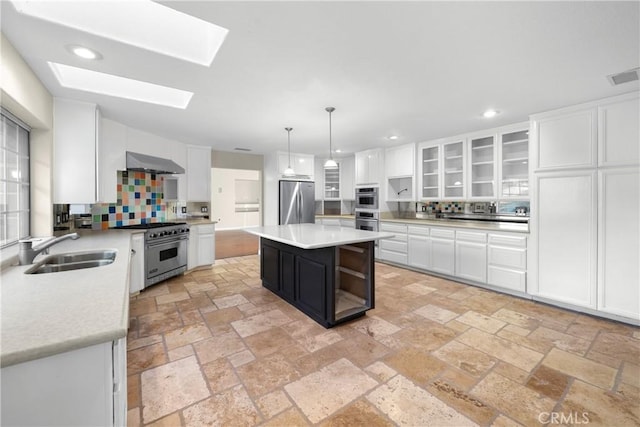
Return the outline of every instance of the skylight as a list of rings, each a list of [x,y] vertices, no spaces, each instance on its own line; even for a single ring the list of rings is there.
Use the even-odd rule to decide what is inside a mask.
[[[13,1],[14,6],[20,13],[110,39],[134,46],[209,67],[228,33],[226,29],[149,0],[131,0],[129,1]]]
[[[117,97],[183,109],[187,107],[193,95],[191,92],[146,82],[80,68],[52,62],[47,62],[60,84],[64,87]]]

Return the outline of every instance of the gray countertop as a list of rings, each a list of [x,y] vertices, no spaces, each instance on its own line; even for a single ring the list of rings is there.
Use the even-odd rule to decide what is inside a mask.
[[[354,228],[331,226],[326,226],[318,224],[291,224],[289,225],[279,225],[248,228],[245,231],[268,239],[304,249],[312,249],[336,246],[347,244],[363,242],[395,237],[393,233],[358,230]]]
[[[23,274],[31,265],[6,267],[0,274],[1,316],[0,366],[4,367],[120,338],[126,336],[128,328],[129,296],[128,277],[129,271],[131,230],[111,230],[82,233],[79,240],[66,240],[50,248],[50,254],[105,249],[113,249],[118,251],[114,263],[105,266],[71,271],[43,274]],[[43,259],[44,255],[37,255],[35,262]]]

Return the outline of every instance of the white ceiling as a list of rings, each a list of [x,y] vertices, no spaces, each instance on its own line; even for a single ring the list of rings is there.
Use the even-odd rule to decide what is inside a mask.
[[[529,114],[640,89],[637,82],[612,87],[605,76],[640,66],[640,2],[417,2],[308,2],[238,2],[170,1],[165,5],[229,29],[228,37],[210,67],[192,64],[17,14],[10,2],[0,1],[2,31],[54,96],[97,102],[104,116],[138,129],[190,144],[209,145],[218,150],[232,151],[236,147],[248,148],[259,154],[287,148],[285,127],[291,126],[292,151],[328,156],[328,106],[333,106],[333,146],[348,153],[374,147],[423,141],[527,120]],[[78,66],[195,92],[186,111],[65,89],[57,83],[45,61]],[[98,50],[105,58],[91,62],[72,56],[64,47],[69,44],[81,44]],[[480,114],[489,107],[502,112],[493,119],[484,119]],[[113,7],[126,7],[126,2],[115,2]],[[388,141],[388,135],[399,135],[397,141]]]

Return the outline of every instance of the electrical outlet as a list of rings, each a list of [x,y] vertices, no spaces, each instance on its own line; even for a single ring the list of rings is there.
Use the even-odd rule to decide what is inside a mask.
[[[186,206],[182,206],[181,208],[181,212],[182,214],[186,214],[187,213],[187,209]]]
[[[207,213],[208,211],[208,207],[206,206],[201,206],[201,208],[200,208],[202,213]]]

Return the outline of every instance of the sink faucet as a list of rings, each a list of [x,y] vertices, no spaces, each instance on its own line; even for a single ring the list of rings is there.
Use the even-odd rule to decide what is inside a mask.
[[[70,233],[56,238],[48,241],[39,246],[37,249],[32,249],[32,240],[23,240],[19,241],[19,264],[22,265],[32,264],[35,257],[40,253],[47,250],[50,247],[62,241],[67,239],[71,239],[75,240],[79,238],[79,235],[76,233]]]

